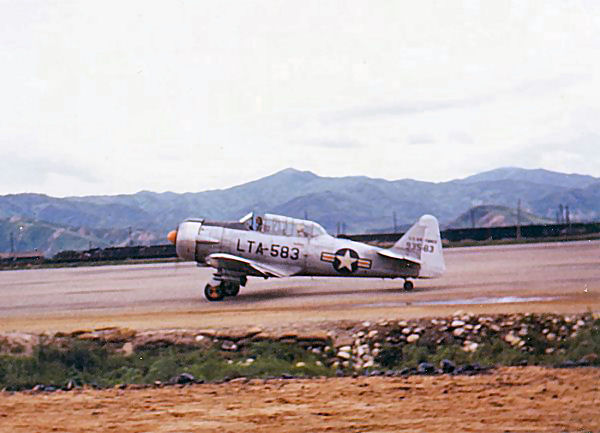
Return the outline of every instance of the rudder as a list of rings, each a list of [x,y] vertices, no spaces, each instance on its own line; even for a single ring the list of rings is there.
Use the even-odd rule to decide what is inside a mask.
[[[423,215],[394,245],[391,249],[421,261],[421,268],[419,273],[419,277],[426,278],[431,278],[439,276],[445,272],[445,264],[443,256],[441,238],[438,221],[433,215]]]

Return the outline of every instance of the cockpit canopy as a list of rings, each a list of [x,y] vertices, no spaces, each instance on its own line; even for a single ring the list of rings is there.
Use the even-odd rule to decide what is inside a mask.
[[[249,229],[274,235],[285,236],[293,236],[311,238],[327,234],[325,230],[322,226],[315,222],[307,220],[293,218],[274,214],[254,215],[254,213],[250,213],[240,220],[240,223],[244,223]]]

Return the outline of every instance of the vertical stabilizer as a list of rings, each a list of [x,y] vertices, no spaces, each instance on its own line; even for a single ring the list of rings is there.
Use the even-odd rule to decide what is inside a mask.
[[[441,238],[437,219],[431,215],[423,215],[394,245],[390,250],[398,253],[421,261],[421,267],[419,277],[426,278],[436,277],[442,275],[445,271],[445,264],[443,256]]]

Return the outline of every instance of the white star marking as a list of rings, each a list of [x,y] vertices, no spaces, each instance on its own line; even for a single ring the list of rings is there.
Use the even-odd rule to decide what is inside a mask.
[[[338,269],[340,269],[343,267],[347,268],[351,273],[352,271],[352,264],[356,262],[359,259],[351,257],[349,249],[348,251],[347,249],[344,256],[336,255],[337,259],[339,260],[339,264]]]

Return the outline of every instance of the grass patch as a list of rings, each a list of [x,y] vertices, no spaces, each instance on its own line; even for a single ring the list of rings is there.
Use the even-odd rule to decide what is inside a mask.
[[[545,335],[536,331],[532,331],[523,338],[526,344],[522,347],[515,347],[498,336],[490,337],[480,344],[475,352],[466,352],[458,341],[453,344],[432,345],[427,340],[416,344],[391,344],[383,346],[375,360],[384,368],[392,369],[413,368],[422,362],[428,362],[438,366],[442,360],[447,359],[458,365],[471,364],[478,364],[484,366],[512,366],[523,365],[558,366],[570,361],[576,362],[587,359],[590,365],[600,365],[600,320],[595,320],[591,325],[579,331],[576,335],[558,340],[549,342]]]
[[[32,356],[20,357],[7,355],[0,357],[0,388],[11,390],[31,389],[38,384],[62,387],[71,381],[79,385],[88,384],[104,388],[122,384],[150,384],[156,381],[166,382],[179,374],[186,373],[192,374],[196,379],[211,382],[238,377],[279,377],[283,375],[304,376],[328,376],[332,374],[331,369],[327,367],[324,359],[295,345],[275,342],[263,342],[251,343],[238,352],[226,352],[211,348],[197,348],[186,346],[172,346],[165,348],[140,351],[128,356],[108,350],[102,343],[81,341],[73,339],[60,348],[52,345],[42,344],[36,347]]]

